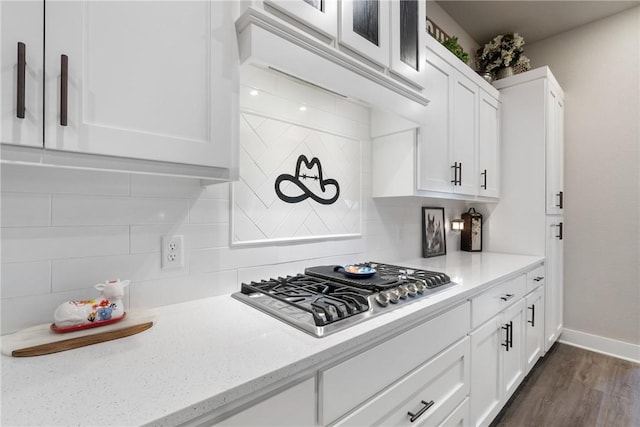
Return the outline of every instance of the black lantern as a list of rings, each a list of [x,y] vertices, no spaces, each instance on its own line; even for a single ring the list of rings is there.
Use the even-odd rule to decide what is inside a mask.
[[[462,214],[461,217],[464,222],[464,227],[461,233],[461,250],[474,252],[477,251],[482,251],[482,215],[476,212],[474,208],[470,208],[467,212]]]

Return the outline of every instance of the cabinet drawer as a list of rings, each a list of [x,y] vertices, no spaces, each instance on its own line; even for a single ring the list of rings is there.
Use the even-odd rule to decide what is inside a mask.
[[[545,267],[546,266],[542,265],[530,271],[526,275],[526,293],[528,294],[537,287],[545,283]]]
[[[416,327],[394,337],[379,345],[361,353],[339,364],[320,373],[320,423],[329,424],[367,400],[467,334],[469,330],[470,316],[469,303],[464,303]]]
[[[244,410],[215,424],[217,426],[249,426],[253,425],[282,427],[287,426],[315,426],[315,378],[312,377],[273,396],[263,400]],[[206,421],[206,416],[195,422],[187,424],[200,426],[212,425],[210,421]]]
[[[446,427],[462,427],[470,425],[469,418],[469,409],[470,405],[469,402],[469,398],[466,398],[461,405],[457,408],[442,422],[441,426]]]
[[[470,339],[467,337],[462,340],[400,381],[387,389],[353,413],[336,424],[336,426],[393,425],[393,426],[412,425],[438,426],[460,405],[469,393],[469,369]],[[410,412],[416,417],[412,423]],[[422,415],[417,416],[422,409]],[[426,404],[429,408],[424,410]]]
[[[521,298],[525,296],[526,284],[526,278],[524,274],[487,290],[483,293],[471,300],[472,318],[472,329],[480,325]]]

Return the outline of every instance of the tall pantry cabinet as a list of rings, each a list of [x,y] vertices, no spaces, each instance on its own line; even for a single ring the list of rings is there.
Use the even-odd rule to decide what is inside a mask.
[[[541,255],[545,256],[545,352],[558,338],[563,328],[563,256],[564,222],[563,218],[564,200],[563,177],[564,125],[564,93],[548,67],[543,67],[497,81],[494,85],[501,93],[502,111],[501,115],[502,131],[502,198],[485,220],[485,240],[488,251]]]

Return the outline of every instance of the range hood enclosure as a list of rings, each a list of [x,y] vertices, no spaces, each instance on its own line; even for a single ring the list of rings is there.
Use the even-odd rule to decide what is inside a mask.
[[[351,56],[313,37],[290,24],[279,19],[260,9],[251,6],[236,22],[239,48],[240,63],[272,68],[313,84],[409,120],[419,125],[423,123],[428,100],[422,93],[379,71]]]

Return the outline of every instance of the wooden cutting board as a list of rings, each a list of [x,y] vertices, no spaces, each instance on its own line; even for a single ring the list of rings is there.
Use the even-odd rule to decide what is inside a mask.
[[[151,310],[127,311],[125,318],[117,323],[66,333],[56,333],[50,330],[50,323],[35,326],[2,337],[2,354],[15,357],[40,356],[112,340],[136,334],[148,329],[155,323],[155,312]]]

